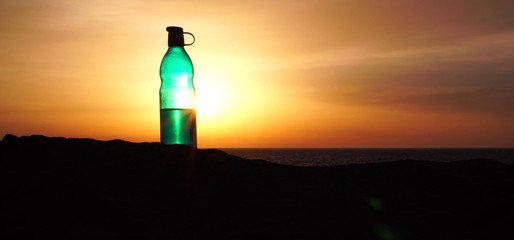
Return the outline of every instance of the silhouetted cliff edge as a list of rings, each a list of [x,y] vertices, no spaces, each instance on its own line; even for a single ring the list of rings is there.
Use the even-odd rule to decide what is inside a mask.
[[[7,134],[0,143],[1,207],[1,236],[46,237],[72,239],[89,239],[103,237],[139,237],[145,239],[246,239],[250,238],[277,239],[427,239],[514,239],[514,166],[490,160],[471,160],[446,163],[409,160],[372,164],[331,167],[299,167],[278,165],[262,160],[246,160],[215,149],[193,149],[177,145],[169,146],[158,143],[135,143],[119,140],[106,141],[40,136],[16,136]]]

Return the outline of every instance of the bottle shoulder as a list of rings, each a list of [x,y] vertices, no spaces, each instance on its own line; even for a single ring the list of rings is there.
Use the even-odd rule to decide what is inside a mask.
[[[166,52],[163,57],[162,62],[174,60],[172,61],[180,61],[191,62],[191,59],[188,53],[182,48],[175,47],[171,48],[170,46]]]
[[[178,73],[189,72],[191,75],[194,71],[194,68],[191,59],[183,47],[169,47],[162,59],[160,69],[161,75],[165,73]]]

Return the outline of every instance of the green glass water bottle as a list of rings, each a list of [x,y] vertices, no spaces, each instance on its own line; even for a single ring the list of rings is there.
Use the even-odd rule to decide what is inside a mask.
[[[182,27],[170,26],[165,29],[168,33],[168,48],[161,62],[160,69],[160,77],[161,81],[160,90],[160,135],[161,143],[166,144],[180,144],[187,145],[197,148],[195,96],[195,88],[193,82],[194,70],[192,62],[187,52],[185,51],[184,46],[188,46],[193,44],[195,39],[193,34],[183,31]],[[184,34],[188,34],[192,36],[193,41],[189,44],[184,44]]]

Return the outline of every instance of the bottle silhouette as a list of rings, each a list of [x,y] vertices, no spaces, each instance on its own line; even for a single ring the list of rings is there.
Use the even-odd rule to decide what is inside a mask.
[[[196,148],[197,144],[196,127],[195,90],[193,82],[194,70],[192,62],[184,47],[194,43],[194,38],[193,34],[183,31],[182,27],[170,26],[165,29],[168,33],[168,48],[161,62],[160,69],[160,77],[161,81],[160,90],[160,135],[161,143],[166,144],[179,144],[188,145]],[[193,38],[193,42],[189,44],[184,44],[184,34],[190,34]]]

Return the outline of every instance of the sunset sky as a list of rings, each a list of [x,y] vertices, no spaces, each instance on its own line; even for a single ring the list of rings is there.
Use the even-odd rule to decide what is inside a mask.
[[[1,0],[0,8],[0,134],[28,135],[37,134],[52,136],[90,138],[102,140],[121,139],[134,142],[159,142],[159,64],[167,48],[167,26],[180,26],[195,35],[197,42],[186,48],[194,64],[197,101],[198,146],[202,148],[245,147],[514,147],[514,0],[280,0],[243,1],[239,0],[200,1],[196,0],[96,0],[80,1],[58,0]]]

